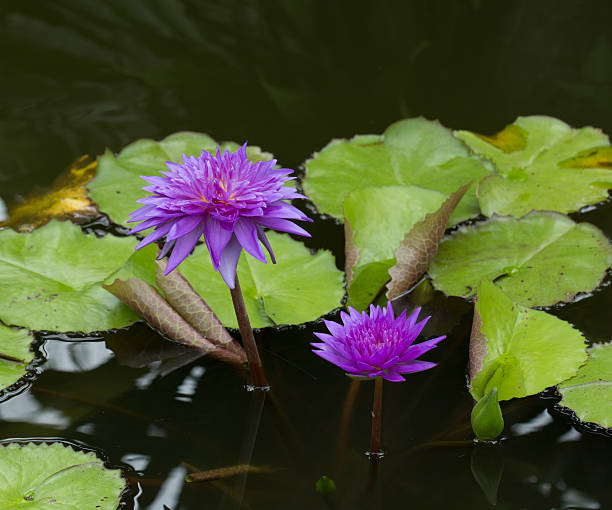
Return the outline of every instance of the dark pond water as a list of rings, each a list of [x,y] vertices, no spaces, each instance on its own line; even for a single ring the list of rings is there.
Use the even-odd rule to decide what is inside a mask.
[[[4,3],[0,8],[0,198],[7,202],[47,184],[78,155],[118,149],[139,137],[159,138],[178,130],[204,131],[217,139],[246,140],[274,153],[284,165],[296,167],[333,137],[380,132],[394,120],[420,114],[451,127],[493,133],[522,114],[549,114],[576,126],[592,125],[612,134],[612,36],[609,29],[612,4],[601,2],[495,2],[482,0],[411,2],[177,1],[59,1]],[[531,397],[505,405],[505,439],[499,446],[472,446],[469,413],[472,403],[464,385],[471,305],[439,296],[430,306],[438,318],[425,334],[448,333],[448,339],[429,357],[441,365],[402,383],[385,385],[383,441],[387,453],[374,480],[364,451],[368,444],[372,385],[360,384],[350,416],[343,410],[352,384],[339,370],[311,354],[308,344],[317,325],[258,333],[273,389],[264,402],[243,390],[244,380],[228,367],[207,359],[192,361],[162,377],[174,362],[150,362],[160,351],[166,356],[185,355],[161,341],[145,324],[87,341],[46,336],[42,347],[48,359],[33,387],[0,405],[0,438],[62,438],[102,451],[111,464],[126,466],[137,498],[134,508],[179,510],[209,508],[275,508],[355,508],[490,509],[494,491],[483,489],[501,479],[496,506],[501,509],[612,509],[609,475],[612,462],[612,440],[598,433],[575,428],[568,417],[554,410],[554,398]],[[608,340],[612,292],[608,286],[593,296],[553,311],[582,330],[590,341]],[[261,472],[207,484],[183,484],[189,469],[209,469],[247,463],[265,467]],[[317,221],[311,246],[332,249],[342,267],[343,231],[332,222]],[[611,205],[573,217],[595,223],[612,237]],[[336,481],[337,494],[325,500],[313,488],[323,474]]]

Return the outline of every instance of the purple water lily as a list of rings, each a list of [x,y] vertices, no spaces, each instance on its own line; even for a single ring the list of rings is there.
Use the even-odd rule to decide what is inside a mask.
[[[331,334],[314,333],[323,343],[311,343],[317,350],[312,351],[346,371],[349,376],[364,378],[381,378],[394,382],[405,381],[404,374],[426,370],[433,367],[435,363],[417,360],[419,356],[432,349],[446,337],[442,336],[413,345],[414,340],[418,337],[430,317],[416,322],[421,308],[417,308],[408,318],[405,310],[396,319],[390,302],[385,309],[371,304],[369,316],[366,312],[360,313],[349,306],[349,314],[341,312],[342,325],[331,321],[324,321]]]
[[[300,211],[284,201],[296,198],[306,198],[284,183],[295,178],[288,176],[293,170],[275,168],[276,160],[252,163],[248,160],[245,143],[238,151],[231,153],[228,149],[222,152],[218,147],[215,156],[204,150],[199,157],[183,155],[183,163],[165,162],[170,171],[161,172],[164,176],[142,176],[150,185],[142,188],[153,194],[137,201],[145,205],[130,215],[130,222],[142,221],[129,233],[135,233],[154,227],[154,231],[143,239],[135,249],[139,249],[164,237],[166,241],[159,258],[170,252],[166,274],[175,269],[188,255],[203,234],[215,269],[219,271],[231,290],[235,285],[237,263],[243,248],[255,258],[265,263],[266,257],[261,244],[268,250],[273,263],[275,258],[263,229],[267,228],[310,237],[309,233],[289,220],[312,221]]]

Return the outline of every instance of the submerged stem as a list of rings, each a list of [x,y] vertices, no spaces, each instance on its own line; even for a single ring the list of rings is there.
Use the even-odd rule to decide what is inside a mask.
[[[383,453],[380,446],[381,440],[382,405],[383,377],[376,377],[375,382],[372,415],[372,430],[369,454],[371,457],[378,458],[382,457]]]
[[[253,389],[266,390],[269,388],[252,330],[241,290],[237,276],[236,275],[235,287],[230,290],[232,299],[241,336],[247,356],[248,361],[253,380]]]

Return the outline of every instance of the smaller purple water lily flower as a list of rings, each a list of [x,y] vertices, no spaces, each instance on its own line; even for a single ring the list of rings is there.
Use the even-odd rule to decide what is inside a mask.
[[[229,288],[234,290],[237,262],[243,249],[257,259],[265,263],[266,257],[261,244],[267,249],[274,264],[275,258],[263,229],[267,228],[310,237],[308,233],[290,220],[313,221],[284,200],[306,198],[284,183],[295,178],[287,176],[293,171],[285,168],[275,168],[276,160],[252,162],[247,159],[246,143],[233,154],[229,150],[221,151],[218,146],[215,156],[204,150],[199,157],[183,155],[183,163],[166,162],[169,171],[161,172],[164,176],[140,176],[151,184],[142,188],[153,194],[139,200],[144,206],[130,214],[130,222],[142,221],[130,234],[152,228],[156,229],[137,245],[137,250],[164,237],[166,241],[159,258],[170,252],[166,274],[175,269],[190,253],[200,238],[204,236],[215,270],[219,271]]]
[[[314,333],[323,343],[311,343],[316,348],[313,352],[346,371],[349,376],[360,378],[375,378],[379,377],[394,382],[405,381],[404,374],[422,371],[434,367],[435,363],[417,360],[418,357],[437,346],[447,336],[442,336],[413,345],[414,340],[418,337],[430,317],[417,321],[421,309],[417,308],[408,318],[405,310],[396,319],[390,301],[385,309],[371,304],[369,316],[365,311],[360,313],[349,306],[349,314],[341,312],[342,325],[331,321],[324,321],[331,334],[321,333]]]

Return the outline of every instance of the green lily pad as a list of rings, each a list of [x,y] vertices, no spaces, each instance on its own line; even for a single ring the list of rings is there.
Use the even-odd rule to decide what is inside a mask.
[[[341,305],[341,301],[344,294],[343,273],[336,268],[332,253],[322,250],[313,255],[309,251],[302,243],[292,240],[289,236],[272,232],[266,232],[277,260],[277,264],[268,263],[264,264],[249,256],[243,252],[238,264],[237,272],[251,324],[255,328],[285,324],[298,324],[314,320]],[[178,268],[193,288],[206,302],[225,326],[237,328],[237,323],[229,289],[218,273],[214,271],[206,245],[200,245]]]
[[[118,238],[109,235],[99,239],[92,235],[85,235],[78,226],[65,222],[52,221],[46,225],[28,234],[22,234],[9,230],[0,231],[0,319],[6,324],[21,326],[34,330],[69,331],[99,331],[126,326],[139,319],[137,315],[101,287],[100,283],[108,276],[124,265],[134,250],[136,238]]]
[[[416,222],[413,226],[404,236],[399,246],[395,251],[396,263],[388,270],[391,280],[387,285],[386,296],[388,300],[394,299],[411,289],[421,278],[426,272],[437,251],[440,242],[452,213],[471,184],[467,183],[449,195],[440,207],[433,212],[426,214],[423,220]]]
[[[465,297],[471,295],[482,280],[493,280],[511,299],[525,306],[547,306],[562,301],[571,301],[578,292],[588,292],[597,287],[604,277],[606,270],[612,262],[612,250],[606,237],[600,230],[588,223],[576,223],[566,216],[551,212],[534,212],[520,219],[495,216],[488,221],[459,229],[452,235],[441,242],[438,252],[429,269],[435,287],[447,294]]]
[[[347,274],[352,274],[349,287],[349,297],[348,304],[359,310],[365,309],[384,285],[390,278],[388,271],[395,263],[395,252],[407,232],[428,213],[436,211],[446,199],[446,194],[414,186],[386,186],[358,189],[349,194],[344,203],[346,225],[350,225],[353,237],[347,236],[347,242],[355,246],[349,246],[349,252],[356,250],[357,256],[355,265],[347,268]],[[347,257],[347,263],[352,264],[355,258]]]
[[[343,215],[343,203],[346,196],[354,190],[374,186],[405,185],[417,186],[449,195],[459,187],[473,180],[473,184],[456,209],[451,218],[453,224],[479,214],[479,208],[475,193],[476,183],[491,172],[486,163],[471,154],[467,147],[440,124],[420,118],[413,118],[397,122],[388,127],[382,135],[361,135],[348,140],[335,139],[305,163],[306,173],[303,183],[305,192],[321,212],[341,219]]]
[[[612,428],[612,343],[596,344],[589,348],[587,361],[579,370],[575,376],[559,385],[558,389],[562,397],[559,405],[570,408],[582,422],[594,423],[605,428]]]
[[[30,333],[26,330],[10,328],[0,324],[0,392],[13,384],[26,374],[27,366],[34,359],[34,354],[30,349],[31,344],[33,339]]]
[[[116,510],[119,505],[122,493],[126,488],[126,483],[119,470],[106,469],[102,461],[93,453],[82,452],[60,443],[46,444],[29,444],[10,443],[0,447],[0,510],[13,510],[19,508],[35,510],[52,508],[60,510],[83,509]]]
[[[501,290],[491,282],[485,281],[478,287],[478,300],[475,306],[474,321],[479,326],[473,328],[472,336],[482,334],[486,340],[485,348],[478,351],[485,355],[480,363],[469,363],[482,366],[471,381],[471,392],[475,399],[479,400],[497,386],[499,401],[536,394],[573,376],[586,358],[585,340],[581,333],[570,324],[542,311],[533,310],[516,304]]]
[[[543,116],[520,117],[499,133],[490,137],[479,135],[466,131],[459,131],[454,134],[466,143],[473,151],[493,161],[499,172],[484,179],[479,185],[478,194],[481,209],[485,215],[490,216],[495,213],[502,215],[521,216],[533,210],[549,210],[567,213],[579,210],[583,206],[603,201],[609,196],[607,190],[612,188],[612,150],[608,136],[597,129],[590,127],[575,129],[555,118]]]
[[[203,149],[213,153],[217,146],[234,152],[240,146],[233,142],[218,143],[206,134],[191,132],[180,132],[171,135],[158,142],[150,139],[141,139],[127,146],[117,155],[108,150],[99,158],[97,175],[88,186],[92,200],[97,203],[99,210],[107,214],[115,223],[126,226],[135,225],[127,223],[128,215],[141,206],[136,202],[148,194],[141,188],[148,184],[139,176],[144,175],[155,175],[157,172],[167,170],[166,161],[181,162],[183,154],[199,156]],[[262,151],[258,146],[247,147],[247,154],[252,161],[272,160],[272,155]]]

